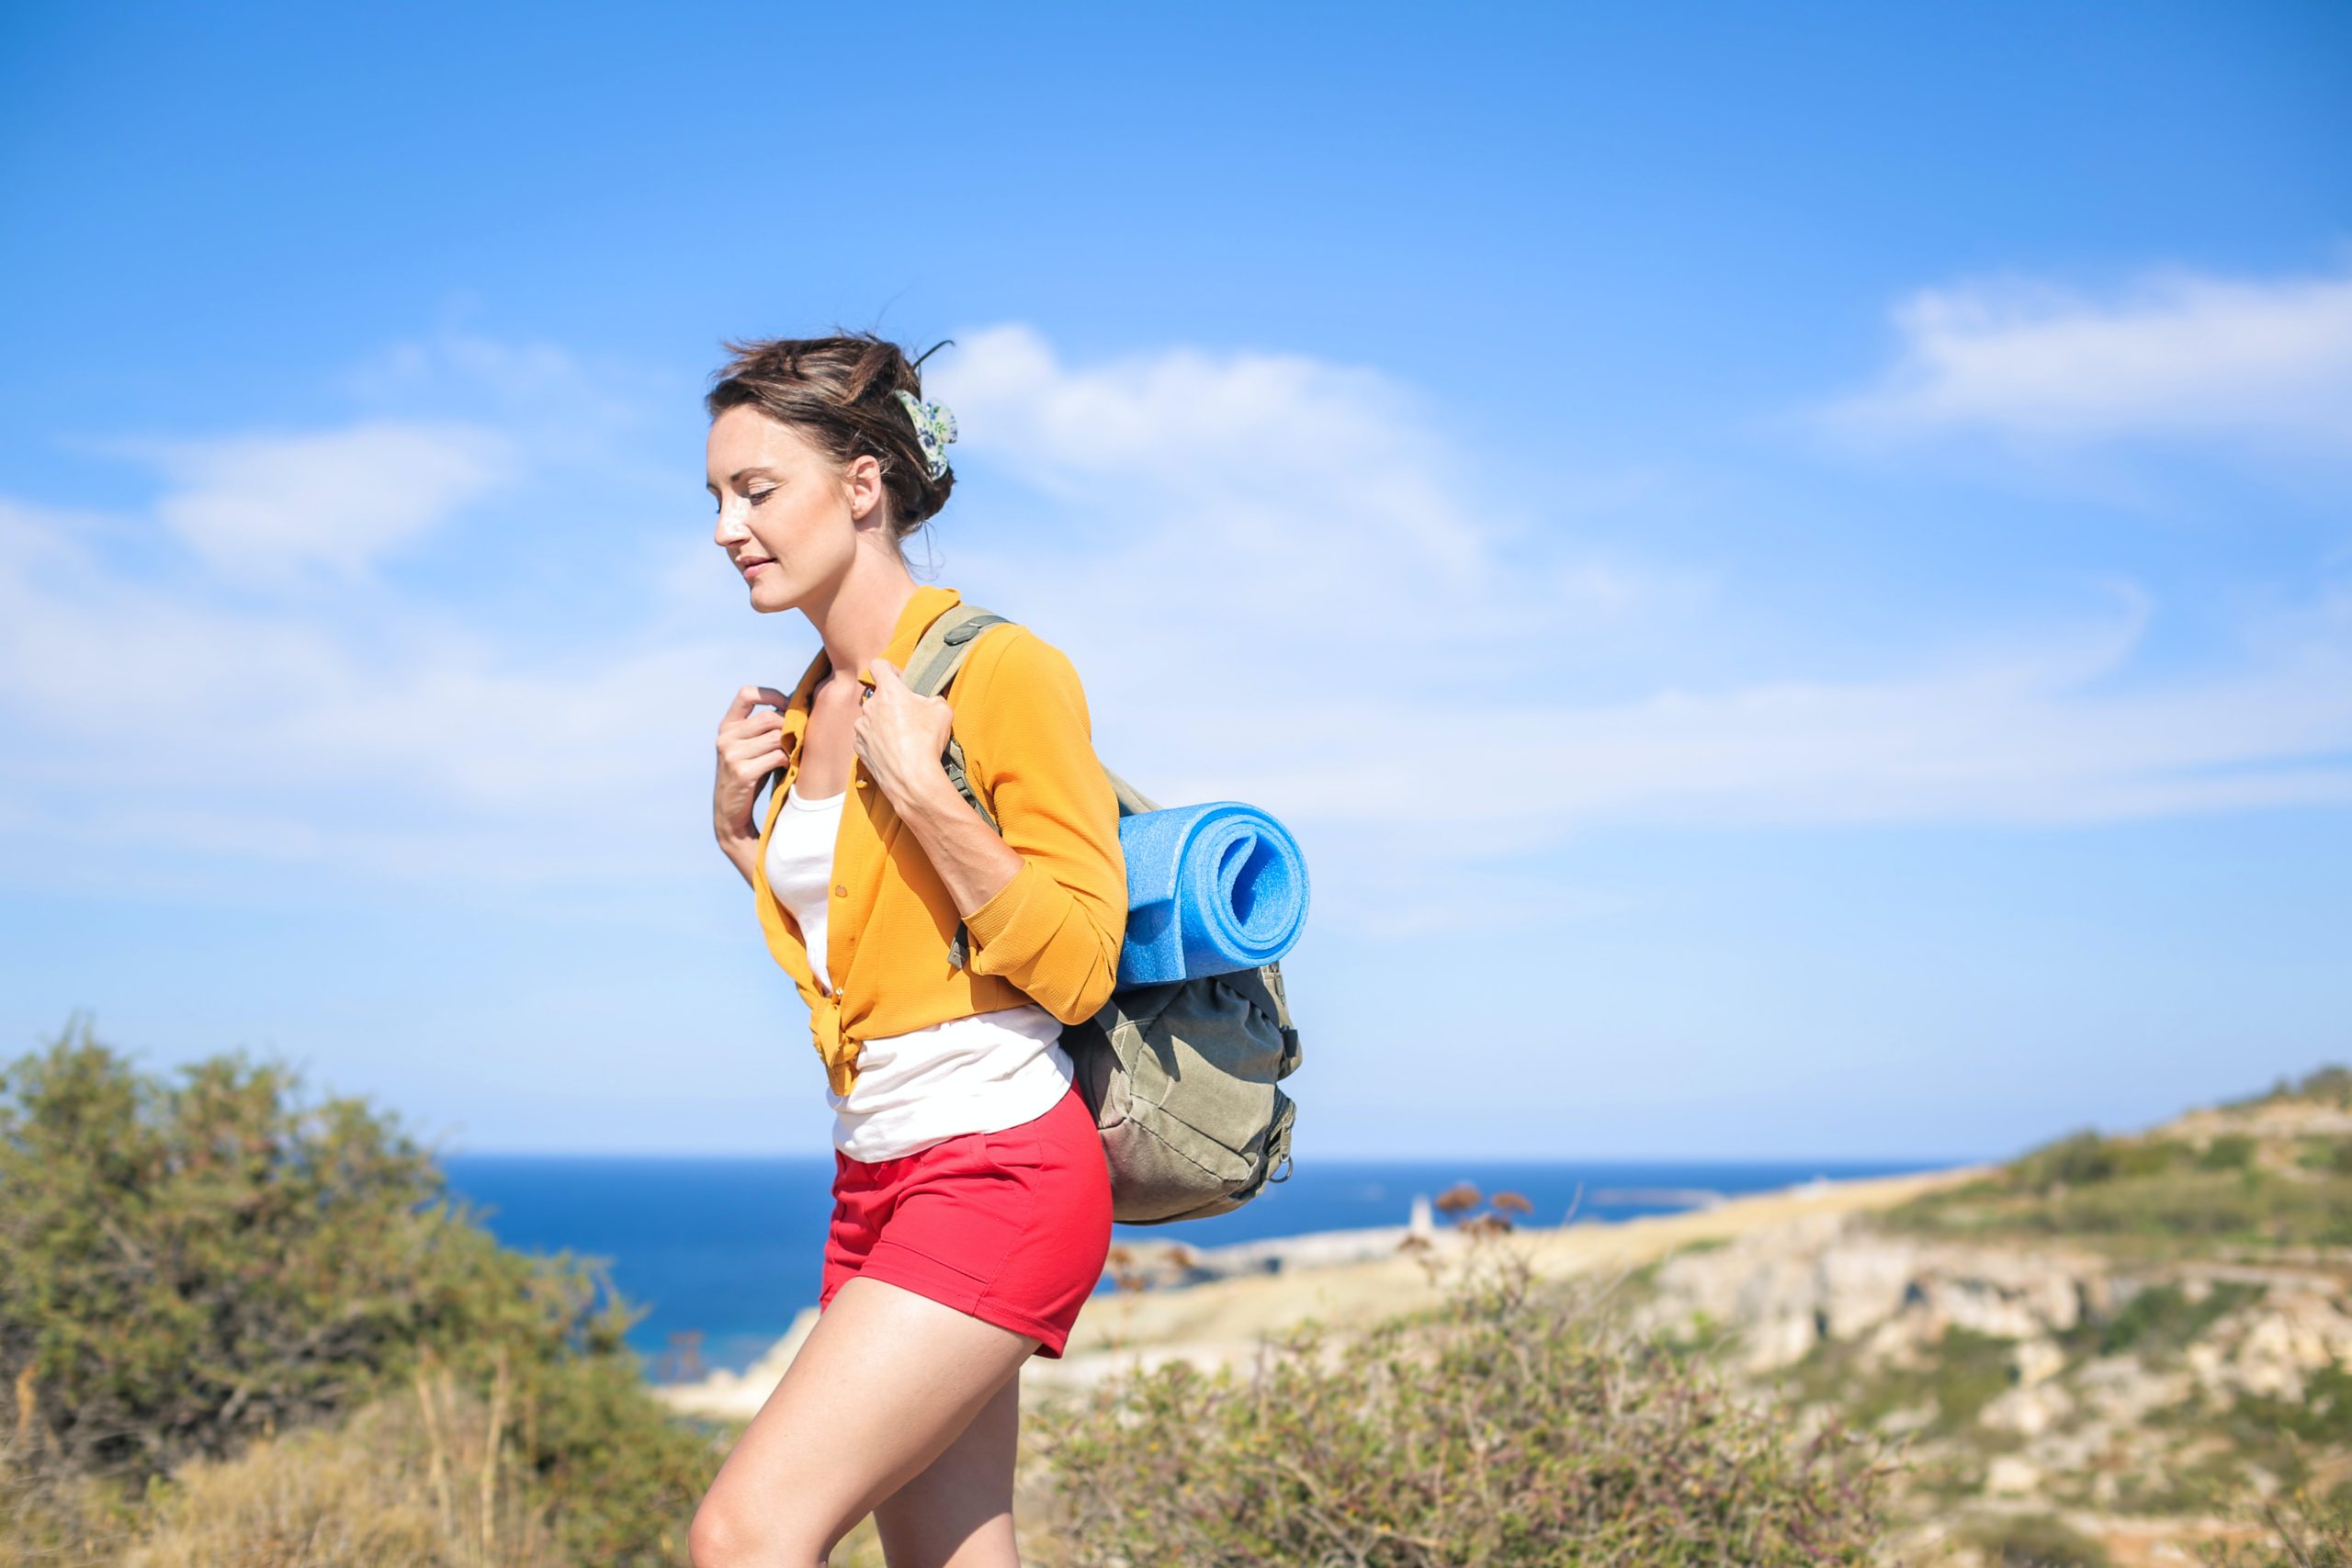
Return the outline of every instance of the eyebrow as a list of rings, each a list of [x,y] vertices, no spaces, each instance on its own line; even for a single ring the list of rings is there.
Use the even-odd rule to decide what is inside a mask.
[[[764,475],[774,477],[772,470],[763,466],[755,466],[739,470],[729,477],[729,482],[733,485],[739,485],[747,477],[754,475]],[[715,494],[718,491],[718,487],[707,479],[707,476],[706,489]]]

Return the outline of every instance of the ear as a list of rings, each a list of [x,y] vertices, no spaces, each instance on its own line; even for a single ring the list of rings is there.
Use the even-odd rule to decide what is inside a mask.
[[[854,520],[863,524],[884,503],[887,494],[878,460],[870,454],[863,454],[851,460],[844,471],[844,483]]]

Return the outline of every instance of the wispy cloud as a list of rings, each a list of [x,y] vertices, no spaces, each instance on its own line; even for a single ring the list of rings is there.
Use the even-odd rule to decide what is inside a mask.
[[[717,551],[703,575],[644,591],[645,572],[673,555],[662,529],[705,536],[693,473],[672,477],[680,504],[648,515],[646,473],[620,440],[646,412],[631,381],[555,348],[442,334],[390,349],[343,378],[360,414],[317,429],[196,438],[119,438],[96,449],[153,467],[164,482],[150,504],[131,512],[73,512],[0,496],[0,828],[17,836],[20,873],[107,885],[128,855],[146,886],[235,886],[235,868],[302,867],[430,886],[625,889],[681,874],[688,846],[707,854],[710,731],[733,684],[776,663],[776,631],[727,599]],[[560,471],[560,508],[517,495],[520,479]],[[430,545],[435,570],[394,575],[385,569]]]
[[[2103,298],[2027,278],[2005,277],[1920,290],[1894,307],[1898,355],[1877,386],[1831,406],[1829,423],[1849,434],[1879,438],[1970,430],[2042,443],[2188,437],[2352,455],[2352,270],[2310,276],[2235,279],[2180,270],[2152,273]]]
[[[2247,626],[2248,653],[2237,668],[2165,678],[2139,668],[2154,603],[2127,582],[2070,623],[1962,649],[1895,649],[1868,675],[1758,670],[1699,682],[1665,675],[1667,645],[1703,638],[1713,584],[1660,564],[1600,558],[1578,547],[1574,519],[1518,518],[1475,480],[1479,457],[1435,435],[1405,393],[1371,373],[1286,358],[1182,351],[1069,367],[1032,332],[969,333],[949,389],[972,452],[1019,477],[1028,494],[978,502],[957,523],[982,544],[957,551],[967,593],[1039,624],[1080,662],[1113,764],[1163,798],[1251,797],[1294,819],[1349,917],[1392,930],[1481,922],[1557,901],[1529,860],[1600,824],[2084,822],[2352,798],[2352,617],[2339,602]],[[1056,521],[1046,547],[991,549],[999,520],[1043,513]]]
[[[529,638],[451,622],[447,612],[379,596],[309,596],[259,606],[191,592],[187,581],[128,576],[87,544],[93,531],[75,517],[0,502],[0,713],[15,734],[0,778],[17,822],[48,842],[171,858],[230,854],[263,864],[317,864],[400,880],[560,886],[660,874],[677,828],[698,826],[692,792],[707,788],[707,748],[727,649],[704,642]]]
[[[338,429],[291,434],[243,434],[216,439],[120,443],[119,450],[153,464],[171,486],[155,509],[158,520],[215,569],[245,582],[284,584],[321,569],[341,579],[356,578],[512,477],[519,457],[512,442],[495,431],[462,423],[368,420]]]
[[[1269,678],[1306,690],[1338,669],[1340,682],[1314,694],[1329,699],[1427,671],[1484,683],[1532,682],[1690,616],[1712,592],[1704,576],[1604,552],[1575,538],[1573,503],[1550,516],[1515,497],[1500,466],[1446,437],[1417,392],[1381,372],[1300,356],[1174,348],[1085,366],[1067,365],[1034,329],[1012,324],[958,334],[960,351],[936,379],[964,425],[964,447],[1021,490],[956,502],[965,514],[944,526],[967,574],[1007,586],[1107,653],[1143,638],[1164,638],[1184,661],[1151,663],[1154,678],[1180,667],[1198,689],[1261,692]],[[994,543],[1044,511],[1058,521],[1050,547],[1001,551]],[[1289,663],[1310,642],[1321,650],[1308,665]]]
[[[968,472],[940,530],[950,581],[1069,648],[1086,677],[1105,760],[1165,800],[1249,797],[1291,818],[1316,859],[1318,908],[1345,923],[1394,931],[1558,915],[1569,897],[1543,877],[1541,853],[1600,825],[2101,821],[2352,799],[2352,591],[2340,586],[2246,622],[2237,657],[2199,671],[2152,666],[2144,649],[2164,606],[2123,582],[2066,621],[1959,649],[1892,648],[1867,671],[1692,662],[1725,589],[1705,573],[1590,547],[1577,508],[1539,511],[1392,378],[1300,356],[1177,350],[1071,365],[1031,329],[970,332],[937,389],[958,411]],[[622,904],[652,885],[707,874],[709,732],[735,683],[797,675],[807,628],[746,614],[693,511],[564,523],[601,575],[538,617],[511,615],[495,529],[446,529],[464,508],[499,517],[498,464],[547,461],[548,401],[582,375],[561,356],[475,349],[389,362],[413,403],[441,396],[465,417],[436,425],[427,406],[300,433],[206,443],[145,512],[96,517],[0,502],[0,833],[83,856],[133,855],[147,868],[301,865],[458,887],[594,888]],[[320,579],[257,602],[229,577],[123,570],[121,544],[178,530],[226,573],[277,551]],[[407,454],[403,498],[374,513],[308,488],[340,460],[393,469]],[[372,568],[437,530],[451,570],[394,585]],[[315,503],[350,552],[311,555],[293,520]],[[578,405],[627,429],[627,399],[593,377]],[[1589,484],[1594,507],[1640,507],[1642,490]],[[643,464],[623,443],[613,472]]]

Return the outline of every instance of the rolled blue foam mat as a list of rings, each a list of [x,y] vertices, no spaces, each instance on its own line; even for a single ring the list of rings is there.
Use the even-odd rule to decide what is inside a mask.
[[[1127,872],[1129,914],[1116,981],[1122,987],[1161,983],[1250,969],[1276,961],[1295,943],[1309,903],[1306,864],[1291,832],[1267,812],[1239,802],[1223,801],[1137,813],[1121,818],[1120,837]]]

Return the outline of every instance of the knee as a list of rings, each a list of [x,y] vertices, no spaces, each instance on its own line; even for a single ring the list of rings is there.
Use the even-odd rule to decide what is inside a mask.
[[[728,1498],[714,1493],[706,1495],[691,1521],[687,1539],[692,1568],[805,1568],[823,1562],[817,1554],[794,1555],[789,1542],[780,1540],[776,1529],[747,1517]]]
[[[746,1561],[742,1534],[737,1522],[715,1497],[707,1495],[696,1510],[689,1527],[688,1539],[690,1561],[694,1568],[731,1568]]]

